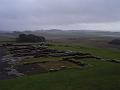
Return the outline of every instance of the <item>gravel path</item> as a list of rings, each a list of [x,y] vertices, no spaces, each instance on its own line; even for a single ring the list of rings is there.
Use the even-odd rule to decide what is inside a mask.
[[[6,70],[4,69],[7,68],[8,66],[7,62],[2,61],[2,59],[5,54],[5,52],[3,48],[1,46],[0,49],[0,80],[7,79],[11,78],[9,77]]]

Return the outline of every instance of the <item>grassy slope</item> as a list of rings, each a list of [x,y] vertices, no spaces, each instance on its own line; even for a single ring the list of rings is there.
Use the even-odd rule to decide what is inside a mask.
[[[11,41],[15,41],[15,39],[10,37],[8,37],[0,36],[0,43],[3,43]]]
[[[16,79],[14,80],[0,81],[0,90],[119,90],[120,88],[120,78],[119,80],[120,73],[118,69],[120,66],[119,64],[111,63],[107,62],[93,61],[92,63],[93,67],[89,68],[87,68],[80,70],[70,70],[58,72],[52,73],[42,74],[40,75],[28,76],[21,78]]]
[[[100,61],[93,60],[91,61],[85,61],[92,64],[92,67],[87,67],[81,70],[75,70],[75,69],[58,72],[42,74],[39,75],[27,76],[16,79],[10,80],[0,81],[0,90],[120,90],[120,71],[119,73],[120,64],[113,63]],[[65,50],[63,49],[70,50],[85,51],[93,53],[100,56],[111,58],[115,58],[119,59],[120,57],[120,53],[115,51],[113,51],[106,49],[107,50],[96,48],[94,48],[72,45],[73,46],[59,45],[57,46],[52,46],[53,49],[53,47],[55,48]]]
[[[56,44],[50,47],[53,48],[63,50],[70,50],[75,51],[86,52],[91,53],[95,55],[107,58],[116,59],[120,59],[120,51],[108,49],[106,48],[107,49],[94,47],[88,45],[84,45],[74,44]]]

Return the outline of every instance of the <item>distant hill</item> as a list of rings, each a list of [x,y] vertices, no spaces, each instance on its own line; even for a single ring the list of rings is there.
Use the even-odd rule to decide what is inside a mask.
[[[40,30],[28,31],[30,30],[25,31],[21,31],[7,32],[0,32],[0,36],[15,37],[16,37],[20,34],[24,33],[25,34],[33,34],[39,36],[44,36],[48,39],[52,39],[65,38],[72,38],[70,37],[74,38],[87,37],[112,37],[116,38],[120,37],[120,32],[114,32],[106,31],[102,31],[88,30],[62,30],[56,29],[53,29],[49,30]]]

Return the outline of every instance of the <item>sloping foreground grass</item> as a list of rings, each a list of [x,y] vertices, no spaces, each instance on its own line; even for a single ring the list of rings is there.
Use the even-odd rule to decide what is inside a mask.
[[[120,90],[120,64],[113,63],[109,62],[95,61],[91,61],[92,67],[85,68],[80,70],[70,69],[72,70],[67,70],[59,72],[50,73],[42,74],[38,75],[28,76],[23,77],[11,80],[8,80],[0,81],[0,90]]]

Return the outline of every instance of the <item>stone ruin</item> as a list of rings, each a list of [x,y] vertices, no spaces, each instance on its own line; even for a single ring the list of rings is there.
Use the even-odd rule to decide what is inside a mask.
[[[9,55],[6,56],[5,61],[9,63],[11,68],[9,68],[8,73],[9,75],[13,75],[12,74],[17,76],[21,76],[25,74],[29,74],[34,72],[34,73],[39,72],[50,72],[62,70],[66,69],[67,67],[66,65],[62,65],[58,67],[60,68],[53,68],[51,67],[47,70],[45,70],[39,66],[40,65],[36,63],[33,63],[24,65],[17,67],[13,67],[15,66],[26,57],[36,58],[43,57],[56,57],[61,58],[63,59],[55,63],[62,62],[66,62],[66,61],[70,63],[73,63],[81,67],[84,67],[88,65],[89,64],[84,63],[80,61],[77,61],[77,59],[91,58],[100,59],[102,58],[100,58],[95,56],[89,53],[78,52],[74,52],[69,50],[66,51],[62,50],[58,50],[49,48],[47,45],[39,44],[6,44],[8,45],[3,45],[6,49],[8,51]],[[45,63],[50,63],[46,61],[41,63],[40,64]],[[23,72],[25,73],[20,73]]]

